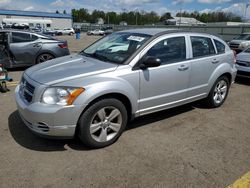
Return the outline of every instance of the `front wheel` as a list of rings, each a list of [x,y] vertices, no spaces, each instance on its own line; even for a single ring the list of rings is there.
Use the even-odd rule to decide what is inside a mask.
[[[215,108],[221,106],[225,101],[227,97],[230,85],[229,80],[226,76],[221,76],[223,77],[219,77],[214,84],[208,96],[205,100],[205,102],[209,108],[210,107]]]
[[[116,99],[112,98],[108,98],[99,101],[95,103],[86,110],[82,115],[79,120],[79,137],[84,144],[88,147],[93,148],[101,148],[113,144],[120,136],[124,130],[126,126],[127,122],[127,111],[123,103]]]

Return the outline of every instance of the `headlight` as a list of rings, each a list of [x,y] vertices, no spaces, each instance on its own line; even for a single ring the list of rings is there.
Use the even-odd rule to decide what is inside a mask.
[[[249,42],[244,42],[240,43],[240,46],[239,47],[243,48],[247,48],[250,44]]]
[[[69,105],[71,105],[74,101],[84,90],[84,88],[72,88],[54,87],[50,87],[52,88],[47,88],[44,92],[42,96],[41,102],[48,104],[55,104],[64,106]]]

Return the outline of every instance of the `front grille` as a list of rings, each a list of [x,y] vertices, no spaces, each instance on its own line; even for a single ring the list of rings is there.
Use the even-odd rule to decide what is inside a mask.
[[[231,43],[230,44],[230,48],[238,48],[239,46],[239,44]]]
[[[26,101],[30,103],[32,101],[34,92],[35,91],[35,87],[26,80],[23,78],[21,79],[20,88],[20,94]]]
[[[250,72],[241,71],[237,71],[237,75],[239,76],[243,76],[250,77]]]
[[[250,62],[241,61],[237,61],[236,63],[241,66],[250,67]]]

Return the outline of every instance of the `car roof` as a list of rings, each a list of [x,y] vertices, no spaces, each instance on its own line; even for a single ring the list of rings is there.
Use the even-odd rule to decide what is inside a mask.
[[[15,32],[26,33],[37,34],[37,33],[30,31],[25,30],[11,29],[4,29],[0,30],[0,32]]]
[[[175,32],[180,31],[182,30],[174,29],[158,28],[140,28],[138,29],[131,29],[119,31],[119,32],[123,32],[136,33],[143,34],[152,35],[152,36],[156,35],[160,33],[166,32],[166,33],[170,32],[168,33],[173,33],[175,30]]]

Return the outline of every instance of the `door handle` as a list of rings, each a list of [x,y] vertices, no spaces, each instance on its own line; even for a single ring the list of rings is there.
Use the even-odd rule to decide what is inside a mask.
[[[214,60],[213,58],[212,63],[215,64],[219,63],[219,60],[215,59]]]
[[[184,71],[188,69],[189,67],[186,65],[182,65],[179,67],[178,68],[179,71]]]

